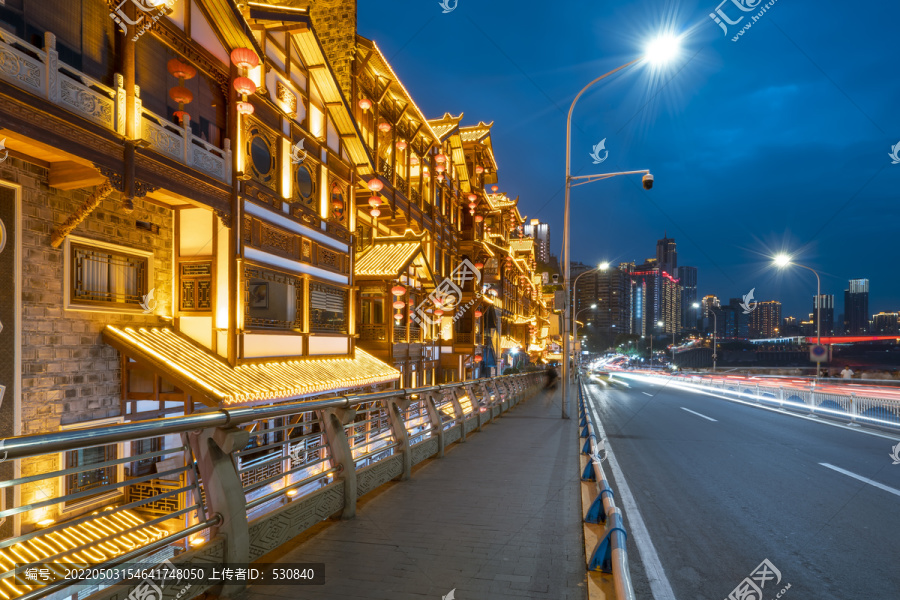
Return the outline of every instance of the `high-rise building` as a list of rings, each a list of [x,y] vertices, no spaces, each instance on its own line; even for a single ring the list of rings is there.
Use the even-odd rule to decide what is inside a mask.
[[[596,267],[579,262],[570,262],[570,278],[569,295],[570,301],[574,296],[574,309],[576,313],[581,310],[588,307],[595,302],[596,294],[596,286],[593,273],[584,274]],[[585,317],[590,317],[591,315],[586,314],[578,319],[584,321]],[[573,286],[577,283],[577,287]]]
[[[657,241],[656,252],[656,262],[658,267],[663,271],[676,278],[677,259],[676,243],[673,238],[668,238],[665,232],[663,238]]]
[[[634,284],[632,288],[632,332],[643,336],[657,333],[656,323],[659,319],[660,309],[660,276],[654,260],[649,260],[642,265],[636,266],[632,274],[632,280]]]
[[[769,301],[759,302],[754,310],[750,315],[750,337],[760,339],[780,337],[781,333],[781,302],[774,301]]]
[[[708,295],[703,297],[700,303],[701,325],[703,331],[712,332],[713,326],[718,321],[715,321],[710,311],[718,310],[721,305],[720,300],[714,295]]]
[[[531,219],[530,222],[524,225],[524,232],[526,236],[533,237],[535,241],[535,253],[538,261],[549,265],[550,259],[550,228],[549,224],[540,222],[538,219]]]
[[[700,308],[694,308],[693,305],[697,300],[697,267],[681,266],[676,268],[678,281],[681,286],[681,324],[683,329],[697,329],[702,315]]]
[[[602,331],[608,331],[612,334],[631,333],[632,328],[631,309],[631,275],[634,265],[630,263],[623,263],[616,267],[611,267],[603,271],[599,271],[596,276],[596,286],[598,310],[594,313],[596,317],[593,322]]]
[[[844,292],[844,332],[849,335],[858,335],[867,333],[869,324],[869,311],[868,307],[869,291],[869,281],[866,279],[853,279],[849,281],[848,287]]]
[[[821,333],[821,335],[834,335],[834,295],[823,294],[814,298],[813,307],[813,322],[816,327],[816,331]],[[818,323],[819,313],[821,313],[821,327],[819,330]],[[821,309],[818,308],[821,301]]]
[[[664,323],[663,328],[664,332],[668,334],[679,333],[682,329],[682,308],[681,299],[682,287],[677,279],[665,271],[661,271],[660,276],[660,312],[659,319]]]
[[[800,335],[804,336],[809,337],[815,336],[816,330],[814,318],[813,314],[809,314],[807,321],[801,321],[799,326],[800,330]]]
[[[725,318],[723,337],[737,339],[748,339],[750,336],[750,315],[746,314],[742,305],[742,299],[731,298],[728,305],[722,307],[719,317],[720,321],[723,313]],[[723,325],[719,322],[719,329]]]
[[[788,316],[783,319],[781,331],[781,335],[784,337],[788,337],[799,336],[801,333],[800,324],[796,317]]]
[[[872,316],[872,322],[873,326],[872,331],[872,335],[891,335],[900,334],[900,315],[896,312],[887,313],[882,312]]]

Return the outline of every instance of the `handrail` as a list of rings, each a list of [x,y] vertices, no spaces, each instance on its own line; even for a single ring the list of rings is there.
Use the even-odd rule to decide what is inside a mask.
[[[584,521],[590,523],[604,522],[606,526],[605,535],[599,541],[588,561],[588,570],[599,570],[612,573],[616,600],[635,600],[636,598],[630,574],[626,541],[627,536],[621,510],[615,505],[613,492],[600,462],[593,458],[599,454],[598,439],[591,415],[586,409],[584,402],[584,385],[579,376],[577,383],[580,426],[584,428],[581,437],[585,439],[582,453],[588,454],[588,463],[582,476],[582,481],[596,481],[599,489],[598,496],[594,499]]]
[[[261,407],[226,409],[226,408],[185,416],[171,417],[43,434],[34,434],[0,439],[0,451],[7,452],[7,459],[13,459],[128,441],[150,434],[158,436],[218,427],[231,427],[261,419],[269,419],[301,412],[337,408],[350,408],[359,404],[401,396],[447,391],[481,381],[507,380],[522,376],[521,374],[494,377],[494,378],[415,388],[392,390],[359,395],[333,397],[320,400],[294,402]]]

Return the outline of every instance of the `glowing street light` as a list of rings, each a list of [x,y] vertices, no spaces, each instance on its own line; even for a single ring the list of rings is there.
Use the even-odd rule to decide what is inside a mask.
[[[817,333],[817,345],[821,345],[821,306],[822,302],[821,291],[821,281],[818,273],[810,267],[793,262],[792,258],[787,254],[781,253],[772,258],[774,263],[780,270],[791,265],[805,269],[812,272],[816,276],[817,282],[816,309]],[[820,372],[821,362],[816,362],[816,381],[820,376]]]
[[[649,170],[633,171],[581,176],[574,179],[571,175],[571,132],[572,116],[576,103],[587,90],[600,81],[617,72],[644,60],[658,67],[676,57],[680,46],[680,37],[667,32],[648,44],[643,55],[595,79],[586,85],[575,97],[568,112],[566,134],[566,177],[565,188],[563,248],[564,278],[567,293],[570,279],[570,246],[569,242],[570,192],[574,180],[581,180],[575,186],[622,175],[643,174],[642,182],[644,189],[649,190],[653,185],[653,178]],[[562,401],[562,418],[568,419],[569,381],[569,321],[563,315],[562,337],[564,345],[562,367],[563,396]],[[572,304],[574,313],[574,284]],[[575,318],[569,312],[569,317]],[[574,331],[574,324],[570,325]],[[567,303],[566,312],[569,308]]]

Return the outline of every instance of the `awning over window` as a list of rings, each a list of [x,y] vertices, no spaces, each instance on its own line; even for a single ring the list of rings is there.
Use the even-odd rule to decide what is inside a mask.
[[[232,367],[216,355],[169,328],[119,328],[109,325],[103,331],[103,340],[124,354],[157,370],[159,374],[193,395],[195,400],[214,407],[265,402],[295,401],[308,396],[398,380],[399,372],[357,347],[354,358],[318,358],[282,360],[240,365]]]
[[[356,259],[355,274],[357,280],[385,279],[396,278],[403,274],[408,274],[411,266],[415,271],[415,278],[427,287],[434,287],[433,276],[420,241],[398,240],[376,240],[375,244]]]

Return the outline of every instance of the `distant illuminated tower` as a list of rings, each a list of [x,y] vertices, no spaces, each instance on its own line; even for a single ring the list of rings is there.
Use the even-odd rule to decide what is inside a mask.
[[[844,329],[846,334],[851,335],[858,335],[867,333],[869,324],[869,281],[866,279],[855,279],[849,281],[848,289],[844,290]]]
[[[656,261],[659,268],[673,277],[677,277],[676,269],[677,267],[677,258],[676,243],[673,238],[668,238],[665,232],[663,238],[657,241],[656,252]]]

